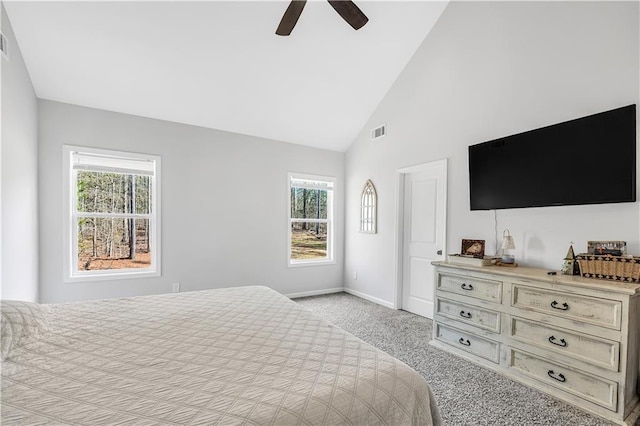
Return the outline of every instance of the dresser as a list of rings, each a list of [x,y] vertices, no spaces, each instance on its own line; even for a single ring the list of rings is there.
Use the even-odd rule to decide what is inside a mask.
[[[640,284],[635,284],[560,275],[548,275],[546,270],[522,267],[511,268],[496,266],[475,267],[434,261],[436,282],[432,345],[492,369],[502,374],[618,424],[633,425],[640,414],[639,390],[640,350]]]

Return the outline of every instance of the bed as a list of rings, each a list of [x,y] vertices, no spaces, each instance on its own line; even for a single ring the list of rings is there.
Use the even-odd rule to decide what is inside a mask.
[[[245,287],[49,305],[10,301],[2,301],[2,356],[1,421],[2,425],[61,424],[94,425],[145,425],[168,424],[193,425],[235,424],[258,425],[342,425],[439,425],[441,421],[432,393],[424,378],[403,363],[324,320],[280,294],[266,287]]]

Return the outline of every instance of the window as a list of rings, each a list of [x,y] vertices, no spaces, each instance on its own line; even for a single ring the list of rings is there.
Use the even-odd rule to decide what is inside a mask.
[[[335,179],[331,178],[307,175],[289,174],[289,262],[290,266],[328,263],[333,261],[333,192]]]
[[[160,182],[160,157],[156,156],[76,147],[64,146],[64,165],[68,181],[65,185],[65,281],[72,281],[123,278],[132,278],[138,276],[160,276],[159,188]]]
[[[361,208],[360,227],[360,231],[364,233],[376,233],[377,231],[376,209],[377,199],[377,194],[374,186],[371,180],[367,180],[362,191],[361,198]]]

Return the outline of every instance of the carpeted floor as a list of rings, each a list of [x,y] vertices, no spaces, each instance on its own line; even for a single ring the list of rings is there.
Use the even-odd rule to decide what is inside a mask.
[[[408,364],[426,378],[435,394],[445,425],[558,425],[567,426],[610,425],[610,423],[481,367],[428,345],[432,330],[431,320],[403,311],[393,310],[345,293],[334,294],[294,299],[299,303],[352,334]]]

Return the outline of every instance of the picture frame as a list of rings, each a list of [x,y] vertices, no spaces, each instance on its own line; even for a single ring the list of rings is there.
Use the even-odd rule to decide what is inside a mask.
[[[480,258],[484,258],[485,246],[485,240],[469,239],[462,239],[461,255],[466,256]]]
[[[621,241],[588,241],[587,248],[587,254],[604,255],[613,255],[622,256],[626,254],[626,241]]]

